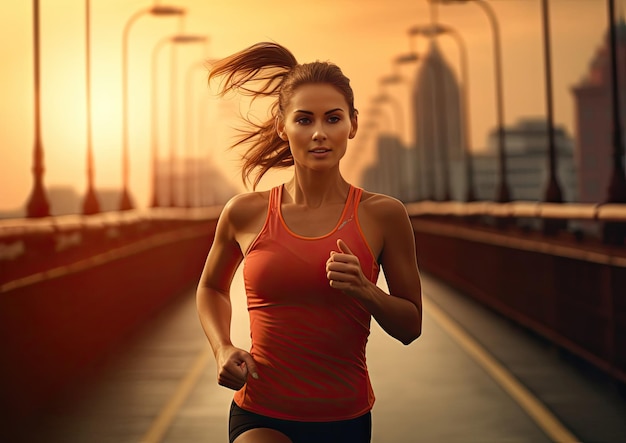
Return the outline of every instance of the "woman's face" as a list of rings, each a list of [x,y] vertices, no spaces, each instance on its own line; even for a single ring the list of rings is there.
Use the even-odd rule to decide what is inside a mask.
[[[333,86],[329,84],[305,84],[295,90],[291,99],[284,111],[284,121],[278,120],[276,125],[278,133],[283,140],[288,140],[295,164],[315,170],[325,169],[338,165],[340,159],[345,155],[348,139],[355,136],[357,128],[357,120],[356,116],[351,119],[349,113],[349,106],[344,96]]]

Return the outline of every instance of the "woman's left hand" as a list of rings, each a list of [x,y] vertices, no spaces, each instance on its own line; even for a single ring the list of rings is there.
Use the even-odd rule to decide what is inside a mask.
[[[340,252],[334,251],[330,251],[330,256],[326,263],[326,275],[331,287],[338,289],[351,296],[358,298],[362,293],[369,282],[365,277],[362,271],[358,257],[354,255],[347,245],[342,239],[337,239],[337,245]]]

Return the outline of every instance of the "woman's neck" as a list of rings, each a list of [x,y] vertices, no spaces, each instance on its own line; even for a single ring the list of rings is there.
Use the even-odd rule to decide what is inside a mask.
[[[296,171],[292,179],[285,183],[285,191],[290,201],[285,202],[314,208],[333,203],[344,202],[347,197],[350,186],[341,175],[339,172],[330,174],[300,173]]]

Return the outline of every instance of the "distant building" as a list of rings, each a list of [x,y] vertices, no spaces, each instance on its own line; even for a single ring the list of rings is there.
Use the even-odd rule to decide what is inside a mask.
[[[575,128],[577,141],[575,155],[579,175],[578,186],[578,194],[581,202],[599,203],[605,201],[608,195],[608,187],[613,167],[613,118],[610,43],[608,30],[605,38],[590,61],[588,71],[579,83],[572,88],[575,106]],[[626,24],[622,17],[618,22],[616,31],[617,35],[618,82],[620,93],[622,128],[626,128]]]
[[[461,85],[439,48],[436,40],[432,40],[415,78],[413,97],[413,108],[414,148],[402,149],[387,135],[380,136],[377,142],[378,164],[364,173],[364,181],[383,192],[391,193],[399,187],[400,195],[407,196],[406,201],[425,199],[443,200],[447,197],[453,200],[466,200],[468,188],[468,171],[464,150],[465,120],[462,113]],[[513,200],[541,201],[545,200],[549,176],[549,154],[548,121],[543,117],[524,117],[511,126],[504,128],[505,144],[506,180]],[[564,203],[580,201],[581,188],[578,171],[583,162],[575,156],[575,142],[561,125],[554,128],[556,155],[556,178],[561,190]],[[499,178],[499,165],[496,129],[488,135],[486,152],[472,154],[474,197],[479,200],[496,200]],[[395,166],[396,175],[380,171],[399,164],[397,159],[404,159],[403,167]],[[610,175],[604,170],[605,178]]]
[[[460,94],[458,82],[453,71],[444,58],[434,38],[433,39],[417,73],[413,95],[415,139],[417,167],[417,197],[421,199],[428,198],[439,200],[444,199],[447,187],[452,200],[462,200],[464,196],[464,172],[453,174],[451,165],[460,163],[463,158],[463,122],[460,104]]]
[[[413,110],[414,146],[406,148],[396,135],[380,134],[377,140],[377,160],[374,166],[364,171],[362,181],[367,188],[395,196],[403,201],[415,201],[425,199],[443,200],[447,197],[453,200],[464,200],[467,192],[466,180],[467,176],[464,164],[464,121],[461,110],[460,87],[453,70],[445,59],[434,38],[421,62],[414,81],[412,102]]]
[[[506,152],[505,160],[507,180],[512,200],[540,201],[544,200],[548,177],[548,130],[546,118],[522,118],[513,126],[504,128]],[[494,128],[489,134],[487,152],[473,155],[474,179],[476,196],[480,200],[494,200],[499,179],[499,168],[497,132]],[[571,136],[566,133],[565,129],[559,126],[554,128],[556,155],[556,176],[562,192],[563,201],[568,202],[577,201],[577,173],[574,158],[574,142]]]
[[[406,201],[410,186],[409,153],[397,136],[388,134],[381,134],[377,136],[376,147],[376,158],[372,166],[363,171],[360,181],[360,185],[366,189],[371,191],[393,196],[403,201]]]

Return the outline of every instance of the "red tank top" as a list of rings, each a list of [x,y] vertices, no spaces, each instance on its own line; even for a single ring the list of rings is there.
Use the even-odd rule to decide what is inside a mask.
[[[331,287],[326,277],[325,266],[331,250],[337,250],[336,242],[340,237],[359,259],[365,276],[372,282],[377,282],[379,267],[363,235],[357,216],[362,189],[351,186],[341,217],[331,232],[321,237],[302,237],[290,231],[281,214],[282,186],[271,189],[266,222],[246,255],[243,269],[251,331],[251,352],[258,366],[259,380],[248,378],[247,384],[235,394],[234,400],[243,409],[275,418],[303,421],[331,421],[355,418],[369,411],[375,402],[366,364],[366,345],[370,330],[371,315],[358,301]]]

